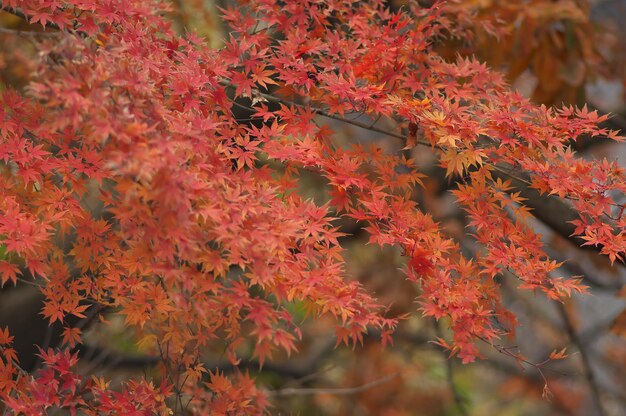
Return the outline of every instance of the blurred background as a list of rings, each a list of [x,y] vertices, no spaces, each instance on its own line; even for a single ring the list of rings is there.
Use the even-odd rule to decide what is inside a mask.
[[[538,219],[533,225],[543,234],[547,252],[558,261],[567,260],[560,273],[583,276],[591,296],[576,296],[562,305],[546,300],[543,296],[517,290],[513,279],[503,275],[502,290],[507,303],[522,323],[516,338],[497,348],[483,347],[485,359],[466,365],[448,357],[447,353],[430,341],[446,333],[445,321],[439,324],[415,315],[402,323],[394,338],[394,346],[382,348],[376,333],[365,339],[362,348],[336,347],[332,321],[310,320],[296,304],[292,313],[302,322],[303,339],[298,352],[289,358],[276,356],[261,368],[255,360],[242,361],[241,367],[248,369],[268,391],[274,404],[272,414],[291,415],[496,415],[509,416],[534,415],[626,415],[626,267],[600,256],[593,248],[579,249],[563,234]],[[460,0],[447,2],[445,13],[467,32],[463,37],[442,39],[435,47],[443,57],[475,56],[506,76],[512,86],[537,103],[549,105],[584,105],[615,114],[606,124],[611,128],[626,131],[626,0]],[[351,277],[360,281],[390,307],[392,316],[415,311],[418,287],[406,281],[400,269],[405,265],[399,249],[381,249],[367,244],[367,234],[355,223],[345,221],[339,225],[348,236],[342,239]],[[110,325],[92,325],[82,349],[84,373],[95,371],[120,380],[131,372],[145,372],[150,362],[121,323],[112,317]],[[0,13],[0,88],[24,89],[34,68],[35,42],[54,41],[54,31],[42,33],[14,15]],[[450,190],[454,188],[428,149],[416,148],[411,151],[426,179],[424,188],[415,189],[414,198],[454,236],[471,258],[474,244],[465,237],[467,221],[464,213],[456,205]],[[194,31],[212,46],[220,47],[229,29],[220,19],[219,8],[235,4],[234,0],[173,0],[171,18],[178,32]],[[20,286],[0,291],[0,325],[28,326],[54,345],[57,333],[37,317],[42,299],[32,287]],[[598,139],[583,138],[572,144],[581,157],[617,159],[626,166],[626,146]],[[330,125],[344,143],[369,141],[390,152],[400,152],[403,143],[337,122]],[[570,356],[542,367],[543,374],[531,365],[521,366],[505,352],[521,350],[536,364],[566,347]],[[329,198],[322,180],[311,173],[303,175],[301,192],[324,204]],[[226,361],[208,356],[206,367],[232,371]],[[401,8],[406,1],[389,1],[391,8]],[[28,338],[20,348],[26,349],[38,340]],[[542,394],[546,377],[552,394]],[[558,218],[559,212],[545,213]]]

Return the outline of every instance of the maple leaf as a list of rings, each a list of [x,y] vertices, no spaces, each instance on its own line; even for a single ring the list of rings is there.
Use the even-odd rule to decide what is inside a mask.
[[[418,276],[422,276],[430,271],[432,267],[432,263],[429,259],[429,252],[425,250],[419,248],[415,248],[410,254],[408,265]]]
[[[0,286],[4,286],[10,280],[14,285],[17,284],[18,277],[21,273],[17,265],[8,262],[4,260],[0,260]]]
[[[451,176],[452,174],[461,175],[465,174],[470,167],[475,166],[481,166],[485,155],[482,150],[463,150],[459,151],[453,148],[450,148],[445,151],[441,158],[442,167],[446,167],[446,176]]]
[[[0,328],[0,345],[10,345],[13,341],[14,337],[9,335],[8,327],[3,328],[5,329]]]
[[[76,344],[80,343],[81,339],[81,332],[80,328],[74,327],[64,327],[62,334],[62,339],[64,344],[68,344],[72,348],[76,346]]]
[[[210,382],[206,383],[209,388],[219,394],[227,392],[231,388],[231,384],[225,376],[218,369],[214,373],[209,371]]]
[[[294,352],[302,332],[282,301],[298,302],[312,318],[337,326],[337,343],[363,344],[366,331],[376,330],[386,345],[397,323],[364,285],[349,278],[343,236],[328,210],[363,223],[372,245],[401,247],[407,258],[406,276],[419,286],[418,302],[424,315],[449,321],[450,339],[437,342],[466,363],[480,357],[476,342],[491,343],[516,325],[499,292],[500,273],[515,274],[522,289],[540,290],[553,300],[585,291],[577,279],[551,278],[559,264],[547,258],[539,235],[523,220],[529,213],[516,182],[494,178],[501,167],[543,193],[565,198],[580,216],[571,223],[584,242],[615,262],[626,255],[623,209],[624,171],[613,162],[585,160],[570,149],[571,140],[583,135],[623,139],[596,124],[607,117],[585,107],[553,110],[535,105],[509,89],[503,76],[473,58],[450,59],[441,53],[446,37],[476,41],[462,26],[491,13],[459,13],[462,2],[410,7],[391,13],[382,2],[266,0],[223,10],[230,34],[222,49],[213,49],[197,34],[178,35],[172,28],[168,2],[144,1],[109,2],[10,0],[4,4],[34,24],[60,29],[63,42],[38,42],[32,46],[40,56],[25,94],[4,88],[0,95],[0,158],[3,162],[0,205],[0,283],[19,282],[20,265],[34,276],[45,298],[41,313],[51,324],[70,315],[83,319],[93,303],[110,307],[111,324],[122,314],[124,327],[137,330],[139,349],[158,349],[164,364],[157,367],[162,386],[132,376],[115,391],[102,378],[83,383],[71,370],[77,359],[66,351],[41,351],[44,367],[31,377],[15,377],[14,350],[2,348],[0,387],[12,413],[39,414],[48,407],[98,414],[169,414],[171,404],[189,396],[189,408],[199,414],[262,414],[268,402],[249,376],[240,373],[206,372],[200,360],[220,348],[234,367],[241,364],[240,353],[253,351],[262,364],[273,354]],[[405,148],[415,147],[422,134],[433,146],[418,158],[436,158],[448,177],[461,176],[455,200],[467,214],[473,260],[435,219],[431,201],[414,186],[421,183],[414,161],[394,153],[385,143],[371,148],[351,144],[374,139],[360,134],[366,131],[405,140]],[[579,22],[582,10],[552,5],[543,12]],[[359,134],[336,134],[324,123],[328,119],[358,128]],[[80,342],[81,330],[65,325],[60,336],[70,347]],[[545,81],[553,56],[540,50],[539,83]],[[301,185],[311,177],[325,184],[312,200]],[[580,78],[580,65],[571,64],[564,75],[570,81]],[[520,15],[521,2],[502,15]],[[245,121],[236,114],[242,108],[253,117]],[[484,30],[505,36],[485,21]],[[9,332],[0,332],[0,341],[10,342]],[[406,137],[397,123],[409,123]],[[555,359],[565,357],[563,351],[550,354]]]
[[[549,358],[553,360],[559,360],[564,359],[568,357],[568,354],[566,354],[566,347],[564,347],[564,348],[557,352],[558,351],[554,350],[550,353]]]

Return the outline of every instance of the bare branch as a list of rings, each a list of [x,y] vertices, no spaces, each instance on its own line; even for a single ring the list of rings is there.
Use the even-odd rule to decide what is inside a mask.
[[[593,406],[595,410],[595,414],[599,416],[603,416],[606,414],[603,407],[598,386],[591,366],[591,361],[585,346],[579,337],[569,316],[563,304],[557,301],[556,304],[557,308],[564,322],[566,331],[572,343],[576,346],[580,353],[581,360],[583,367],[583,373],[587,383],[590,393]]]
[[[360,393],[388,382],[397,377],[402,373],[400,372],[395,372],[365,384],[353,387],[341,388],[288,388],[267,392],[269,396],[279,397],[280,396],[290,396],[313,395],[321,394],[342,395],[350,395]]]
[[[463,398],[454,381],[454,373],[453,364],[452,360],[448,356],[445,350],[439,349],[442,355],[446,369],[446,376],[448,384],[449,389],[452,394],[455,403],[459,411],[462,416],[468,416],[469,414],[466,407],[466,402],[464,398]],[[437,336],[442,339],[443,335],[440,326],[438,322],[434,320],[433,322]]]
[[[57,37],[63,33],[58,31],[56,32],[49,32],[29,31],[0,27],[0,33],[9,34],[17,36],[28,37]]]

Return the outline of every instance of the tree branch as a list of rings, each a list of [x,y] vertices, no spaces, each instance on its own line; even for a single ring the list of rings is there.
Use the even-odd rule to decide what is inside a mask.
[[[585,241],[578,237],[571,237],[576,227],[569,222],[577,218],[576,212],[562,201],[556,197],[540,195],[535,191],[527,187],[528,182],[525,178],[514,175],[504,167],[495,164],[494,176],[505,177],[512,181],[513,188],[511,192],[520,192],[523,197],[528,200],[524,203],[530,207],[537,218],[558,234],[584,248],[598,252],[602,248],[593,246],[581,246]],[[402,140],[406,140],[406,136],[354,120],[348,119],[328,112],[322,109],[297,103],[269,94],[258,92],[259,96],[270,102],[307,109],[318,115],[346,123],[364,129]],[[8,12],[27,20],[29,19],[19,10],[4,8]],[[430,142],[419,139],[416,144],[433,148]],[[231,88],[236,88],[232,85],[226,82],[222,85]],[[49,26],[58,29],[53,23]],[[437,145],[433,147],[442,150]]]
[[[464,398],[463,398],[454,381],[454,373],[453,364],[452,360],[448,356],[445,350],[439,349],[443,358],[446,369],[446,377],[449,389],[452,394],[455,404],[459,411],[462,416],[468,416],[469,414],[466,407],[466,403]],[[436,333],[438,338],[443,338],[443,336],[439,322],[433,319],[433,324],[435,328]]]
[[[38,37],[54,37],[59,36],[60,32],[49,32],[27,31],[23,30],[0,27],[0,33],[10,34],[15,36]]]
[[[526,198],[525,205],[533,209],[533,215],[559,235],[571,241],[581,248],[597,252],[601,252],[602,246],[595,246],[583,245],[586,241],[579,237],[573,236],[576,226],[570,222],[579,218],[575,210],[558,197],[546,195],[540,195],[539,192],[529,187],[530,179],[523,173],[513,174],[511,168],[502,164],[492,164],[494,177],[511,181],[512,188],[507,192],[511,193],[520,192],[521,196]],[[280,104],[309,110],[318,115],[346,123],[367,130],[375,132],[406,141],[406,136],[397,133],[374,127],[370,125],[329,113],[322,109],[297,103],[269,94],[259,92],[258,95],[267,101]],[[433,148],[430,142],[423,140],[418,140],[416,144]],[[236,105],[246,108],[252,112],[256,109],[236,103]],[[224,86],[231,88],[236,87],[226,82]],[[445,150],[439,146],[433,146],[439,150]]]
[[[596,415],[601,416],[605,416],[605,412],[602,403],[600,393],[591,365],[591,361],[585,346],[579,337],[569,316],[563,304],[557,301],[556,304],[557,308],[564,322],[566,331],[571,341],[579,351],[583,368],[583,373],[589,389],[592,402]]]
[[[348,395],[357,394],[388,382],[397,377],[400,376],[401,372],[394,372],[371,382],[359,386],[343,388],[288,388],[277,390],[267,392],[269,396],[279,397],[282,396],[290,396],[313,395],[321,394],[342,395]]]

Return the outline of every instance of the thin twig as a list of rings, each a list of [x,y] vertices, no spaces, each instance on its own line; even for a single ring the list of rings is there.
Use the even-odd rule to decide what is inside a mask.
[[[309,109],[316,114],[321,116],[339,121],[356,126],[357,127],[375,132],[403,140],[407,138],[400,134],[372,126],[366,123],[348,119],[328,112],[320,108],[304,105],[280,98],[270,94],[259,93],[259,95],[269,101],[289,106],[292,106],[305,109]],[[417,144],[425,146],[432,147],[432,143],[418,139]]]
[[[449,388],[452,394],[455,403],[459,411],[462,416],[468,416],[468,412],[466,406],[466,402],[464,398],[463,398],[454,381],[454,372],[452,360],[448,356],[445,350],[439,350],[443,357],[446,368],[446,376]],[[433,322],[435,329],[438,338],[443,338],[443,336],[439,323],[436,321]]]
[[[19,277],[17,277],[17,281],[18,281],[25,284],[42,289],[43,288],[45,288],[45,286],[34,281],[29,280]]]
[[[29,374],[26,370],[23,369],[17,361],[11,358],[10,361],[10,362],[17,371],[18,371],[19,375],[26,376],[30,375]],[[0,347],[0,353],[2,354],[6,353],[4,351],[5,349],[1,344]]]
[[[289,381],[285,384],[290,385],[301,385],[316,378],[317,378],[322,374],[327,372],[335,368],[337,366],[333,364],[331,364],[319,370],[306,375],[296,379],[290,382]]]
[[[57,37],[63,33],[59,31],[55,32],[46,32],[30,31],[0,27],[0,33],[10,34],[15,36],[38,37]]]
[[[304,105],[269,94],[257,92],[257,94],[264,99],[270,102],[309,110],[314,113],[321,116],[339,121],[367,130],[375,132],[402,140],[406,140],[406,136],[387,130],[376,127],[372,124],[368,124],[333,114],[317,107]],[[488,163],[493,169],[510,178],[518,181],[530,187],[531,182],[515,175],[502,167],[492,163]],[[418,139],[415,144],[443,151],[447,149],[438,145],[433,145],[430,141]],[[249,107],[233,101],[236,106],[246,109],[250,111],[255,111],[255,107]],[[232,85],[225,82],[224,86],[231,88],[236,88]]]
[[[563,304],[559,302],[556,302],[557,309],[564,322],[566,331],[571,341],[579,351],[583,368],[583,374],[586,380],[590,393],[593,406],[595,409],[595,414],[599,416],[603,416],[606,414],[603,407],[598,386],[591,366],[591,361],[585,346],[578,335],[570,318]]]
[[[17,370],[17,374],[14,381],[16,386],[19,382],[21,377],[30,377],[30,374],[21,367],[18,362],[11,357],[10,362],[15,369]],[[4,407],[3,416],[7,415],[9,410],[8,406]],[[10,397],[16,389],[10,389],[8,392],[8,397]],[[4,347],[0,344],[0,353],[4,355]]]
[[[0,10],[14,15],[24,20],[29,23],[31,23],[30,17],[23,13],[21,9],[17,8],[12,8],[4,5],[2,1],[0,0]],[[58,24],[51,22],[47,22],[44,27],[44,31],[46,27],[49,28],[55,29],[59,31],[58,33],[67,32],[67,30],[62,30]],[[75,33],[81,37],[85,38],[87,36],[86,32],[79,30],[74,30],[73,33]],[[74,20],[74,26],[78,23]],[[56,35],[57,32],[52,32]],[[49,33],[50,36],[53,33]]]
[[[288,388],[266,392],[268,395],[276,397],[281,396],[290,396],[313,395],[321,394],[342,395],[350,395],[359,393],[370,389],[385,383],[399,376],[402,373],[398,371],[368,383],[354,387],[340,388]]]

